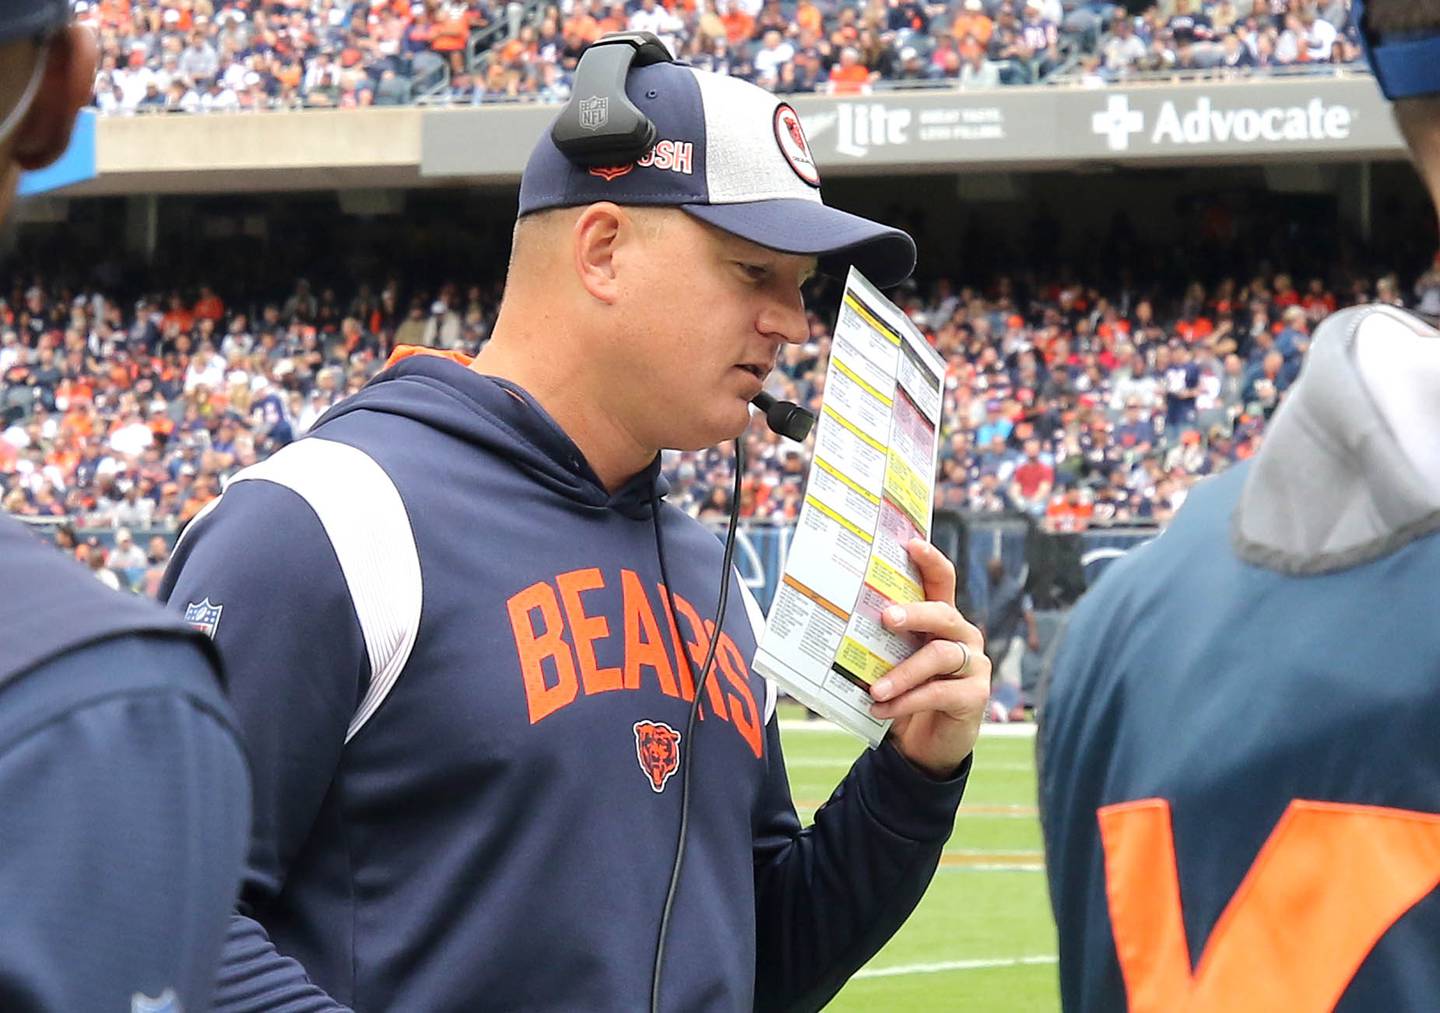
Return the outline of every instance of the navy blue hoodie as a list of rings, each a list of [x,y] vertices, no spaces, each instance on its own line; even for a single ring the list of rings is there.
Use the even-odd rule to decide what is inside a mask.
[[[436,356],[402,360],[326,415],[304,439],[236,479],[181,540],[163,591],[176,610],[196,603],[224,610],[214,629],[256,772],[256,829],[248,875],[230,932],[217,1002],[221,1009],[326,1009],[332,1000],[365,1010],[633,1010],[647,1005],[659,916],[673,859],[680,808],[679,759],[694,763],[688,852],[673,917],[662,996],[666,1009],[818,1008],[893,934],[923,893],[952,827],[969,763],[948,783],[928,780],[888,745],[862,756],[809,829],[802,830],[790,799],[769,684],[749,669],[756,638],[741,595],[732,594],[694,741],[683,741],[693,683],[676,645],[683,642],[698,671],[711,635],[722,548],[711,532],[668,505],[657,512],[676,608],[667,608],[655,541],[658,462],[610,495],[571,440],[524,391]]]
[[[249,785],[243,751],[222,692],[215,659],[203,637],[149,602],[104,588],[91,573],[8,518],[0,518],[0,857],[0,1010],[202,1010],[208,1008],[226,915],[235,900],[249,825]]]

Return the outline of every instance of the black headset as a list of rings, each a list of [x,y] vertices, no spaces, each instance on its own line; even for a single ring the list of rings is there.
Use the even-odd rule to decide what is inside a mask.
[[[557,148],[570,161],[585,168],[621,165],[637,160],[654,146],[658,135],[656,126],[627,96],[624,84],[631,67],[675,62],[669,50],[650,32],[619,32],[606,35],[585,50],[576,69],[571,98],[551,128],[551,136]]]
[[[569,161],[584,168],[624,165],[642,158],[655,144],[658,134],[655,124],[630,101],[624,86],[631,67],[676,62],[664,44],[650,32],[622,32],[606,35],[585,50],[576,69],[571,98],[551,128],[551,140]],[[735,469],[729,521],[722,564],[722,577],[714,624],[716,630],[697,678],[684,645],[676,645],[681,662],[690,668],[694,693],[684,739],[691,744],[683,764],[679,826],[674,859],[657,935],[651,985],[650,1010],[659,1013],[659,998],[668,930],[683,863],[689,824],[690,775],[695,759],[694,728],[703,689],[712,669],[729,592],[744,463],[743,438],[735,439]],[[778,401],[763,391],[750,401],[763,413],[769,428],[777,434],[800,443],[807,439],[816,417],[794,402]],[[655,522],[656,548],[667,596],[673,587],[666,570],[657,501]]]

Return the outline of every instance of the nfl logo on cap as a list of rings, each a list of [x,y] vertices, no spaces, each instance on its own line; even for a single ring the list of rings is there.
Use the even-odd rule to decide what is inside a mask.
[[[598,130],[605,126],[608,121],[608,112],[609,98],[604,96],[593,96],[580,101],[578,111],[579,125],[585,130]]]

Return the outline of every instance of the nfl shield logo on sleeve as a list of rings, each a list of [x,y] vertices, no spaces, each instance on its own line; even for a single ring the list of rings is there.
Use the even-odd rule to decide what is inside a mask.
[[[187,603],[184,615],[184,621],[195,629],[214,639],[224,605],[212,604],[207,597],[199,603]]]
[[[581,100],[578,106],[578,116],[579,124],[582,129],[594,131],[604,127],[608,121],[608,96],[591,96],[590,98]]]

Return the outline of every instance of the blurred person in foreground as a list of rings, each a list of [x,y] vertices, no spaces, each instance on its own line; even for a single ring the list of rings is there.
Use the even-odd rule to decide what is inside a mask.
[[[660,141],[639,161],[591,173],[568,162],[545,133],[525,169],[504,300],[490,340],[478,357],[412,349],[290,447],[237,476],[178,542],[164,594],[176,610],[204,600],[225,603],[217,634],[256,771],[257,817],[252,859],[227,948],[219,1008],[321,1010],[342,1002],[362,1010],[644,1010],[656,979],[658,929],[674,865],[685,770],[693,774],[689,834],[658,993],[665,1011],[820,1008],[902,923],[928,886],[956,817],[990,683],[981,635],[954,607],[955,568],[923,540],[908,546],[929,600],[887,609],[887,627],[914,633],[923,646],[873,687],[875,716],[896,719],[886,741],[863,754],[808,829],[797,819],[781,749],[774,688],[749,667],[760,630],[740,584],[717,622],[710,621],[722,573],[720,541],[665,498],[661,449],[698,450],[740,435],[781,347],[809,338],[801,288],[820,260],[840,277],[852,262],[886,286],[910,274],[915,246],[905,234],[825,206],[797,117],[773,95],[740,80],[665,62],[631,70],[626,90],[654,119]],[[704,689],[696,687],[712,640],[720,653]],[[704,720],[682,733],[698,695]]]
[[[217,664],[206,638],[149,603],[105,589],[88,571],[5,516],[0,521],[0,828],[0,1010],[204,1010],[209,1003],[225,922],[237,886],[248,833],[250,798],[246,762],[220,689]],[[65,150],[77,112],[90,95],[97,50],[89,31],[68,25],[69,0],[13,0],[0,9],[0,215],[8,215],[20,172],[49,165]],[[95,575],[114,583],[97,546],[91,550]]]
[[[1440,999],[1440,894],[1440,754],[1434,729],[1440,721],[1440,639],[1435,589],[1440,547],[1440,334],[1421,319],[1385,305],[1342,310],[1318,328],[1304,368],[1252,459],[1196,487],[1166,533],[1113,564],[1071,616],[1039,720],[1040,797],[1052,901],[1059,929],[1061,992],[1068,1010],[1433,1010]],[[1431,197],[1440,203],[1440,4],[1375,0],[1356,11],[1380,82]]]

